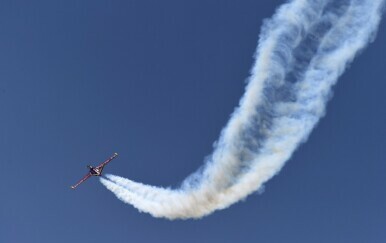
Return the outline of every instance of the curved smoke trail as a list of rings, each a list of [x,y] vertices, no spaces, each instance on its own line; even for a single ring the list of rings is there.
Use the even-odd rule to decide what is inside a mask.
[[[384,0],[294,0],[281,6],[272,18],[264,23],[256,54],[256,60],[244,95],[227,125],[223,130],[212,155],[201,169],[188,177],[179,189],[168,189],[146,185],[113,175],[108,175],[107,179],[101,178],[101,182],[121,200],[132,205],[141,211],[149,213],[154,216],[172,219],[181,218],[199,218],[216,210],[225,208],[261,188],[263,184],[280,171],[282,167],[299,145],[306,140],[312,129],[325,112],[325,105],[329,98],[331,88],[358,51],[362,49],[373,40],[381,18]]]

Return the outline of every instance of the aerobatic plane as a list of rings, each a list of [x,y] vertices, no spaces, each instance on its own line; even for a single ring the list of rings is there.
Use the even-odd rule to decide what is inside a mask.
[[[103,171],[104,167],[105,166],[119,155],[116,153],[114,153],[113,156],[112,156],[105,161],[99,165],[95,167],[88,165],[87,166],[88,170],[89,169],[88,175],[87,173],[79,182],[72,186],[70,187],[73,189],[74,189],[82,183],[92,176],[101,176]]]

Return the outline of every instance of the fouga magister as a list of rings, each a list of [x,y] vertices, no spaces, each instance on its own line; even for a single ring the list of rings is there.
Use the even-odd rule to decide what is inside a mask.
[[[82,183],[92,176],[101,176],[103,170],[106,165],[118,156],[118,154],[116,153],[114,153],[113,156],[112,156],[105,161],[99,165],[95,167],[88,165],[87,166],[88,170],[89,169],[88,175],[87,173],[79,182],[72,186],[70,187],[73,189],[74,189]]]

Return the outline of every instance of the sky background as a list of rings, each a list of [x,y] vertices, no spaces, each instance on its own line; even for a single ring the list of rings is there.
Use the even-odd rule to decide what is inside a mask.
[[[243,0],[189,1],[173,0],[59,1],[55,0],[21,1],[2,0],[0,4],[0,167],[0,242],[8,243],[127,242],[223,242],[277,242],[316,243],[320,242],[383,243],[386,237],[386,132],[385,91],[386,23],[382,21],[377,38],[354,62],[341,78],[334,90],[334,98],[329,102],[327,112],[306,143],[300,147],[278,176],[267,183],[264,193],[251,195],[244,201],[199,220],[170,220],[152,218],[119,201],[93,177],[73,192],[69,187],[87,173],[86,164],[97,164],[117,151],[120,156],[105,168],[105,172],[160,186],[176,186],[187,176],[198,168],[212,151],[212,146],[244,91],[245,80],[248,76],[263,19],[270,17],[283,0]]]

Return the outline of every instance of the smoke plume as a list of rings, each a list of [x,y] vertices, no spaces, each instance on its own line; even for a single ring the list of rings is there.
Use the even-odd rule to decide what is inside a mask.
[[[178,189],[170,189],[147,185],[112,175],[101,178],[101,182],[121,200],[132,205],[140,211],[149,213],[155,217],[164,217],[170,219],[200,218],[217,210],[225,208],[258,190],[271,178],[277,174],[298,146],[306,140],[318,121],[325,113],[325,106],[331,95],[331,88],[357,53],[375,38],[384,5],[384,0],[292,0],[279,7],[272,18],[265,21],[262,27],[254,62],[244,95],[221,134],[210,157],[199,170],[184,180]]]

